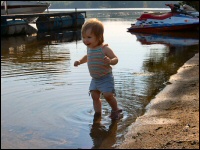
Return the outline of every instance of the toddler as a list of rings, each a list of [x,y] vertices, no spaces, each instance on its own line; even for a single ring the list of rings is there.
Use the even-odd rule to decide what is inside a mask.
[[[93,100],[93,105],[95,113],[101,115],[102,105],[102,103],[100,97],[101,93],[102,93],[104,97],[109,104],[112,109],[110,117],[112,120],[120,119],[122,115],[121,116],[122,109],[119,109],[117,103],[115,96],[114,79],[112,72],[112,68],[111,65],[116,65],[118,62],[118,58],[114,53],[111,48],[108,47],[108,44],[104,44],[104,38],[103,34],[104,32],[104,28],[102,22],[95,18],[94,19],[90,19],[84,23],[81,30],[83,43],[87,46],[87,54],[82,57],[79,61],[74,61],[74,66],[77,66],[87,62],[88,67],[91,77],[92,77],[89,89],[91,96]]]

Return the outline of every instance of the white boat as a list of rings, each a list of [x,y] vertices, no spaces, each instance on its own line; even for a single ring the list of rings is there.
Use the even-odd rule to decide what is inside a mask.
[[[38,1],[1,1],[1,15],[12,14],[29,14],[38,13],[42,13],[47,9],[49,8],[50,4],[50,3]]]
[[[43,13],[47,8],[47,11],[50,6],[50,3],[37,1],[1,1],[1,15],[7,15],[11,14],[9,15],[16,14],[28,14],[39,13]],[[25,18],[22,20],[25,20],[29,22],[33,22],[36,18],[36,17],[31,18],[30,16],[29,18]]]

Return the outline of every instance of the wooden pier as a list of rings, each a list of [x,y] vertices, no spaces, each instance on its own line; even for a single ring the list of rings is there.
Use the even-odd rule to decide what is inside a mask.
[[[33,18],[37,18],[35,22],[34,23],[36,23],[36,26],[39,32],[42,32],[55,30],[67,28],[76,28],[81,27],[85,20],[86,16],[86,11],[76,11],[76,10],[73,12],[66,12],[44,13],[24,14],[15,14],[1,15],[1,35],[23,34],[26,34],[26,27],[24,27],[30,23],[32,23],[34,22],[30,22],[27,20],[31,20]],[[13,32],[8,32],[11,31]]]

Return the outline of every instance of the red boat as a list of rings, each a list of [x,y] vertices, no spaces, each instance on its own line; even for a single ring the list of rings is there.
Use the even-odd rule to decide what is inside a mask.
[[[171,11],[166,13],[157,15],[158,14],[149,13],[145,13],[140,16],[140,18],[137,18],[136,24],[135,22],[133,25],[132,23],[130,28],[128,28],[128,31],[131,32],[149,33],[162,32],[170,31],[187,30],[198,30],[199,26],[199,18],[196,16],[186,12],[186,11],[180,9],[180,6],[176,4],[166,4],[167,7],[168,5],[171,9]]]

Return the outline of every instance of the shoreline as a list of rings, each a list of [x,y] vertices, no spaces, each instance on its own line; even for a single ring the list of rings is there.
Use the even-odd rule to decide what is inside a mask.
[[[169,84],[160,92],[156,96],[151,102],[147,105],[145,114],[137,118],[129,127],[128,132],[125,136],[125,139],[122,144],[115,148],[118,149],[177,149],[181,148],[195,149],[199,149],[199,52],[192,57],[192,58],[185,62],[183,66],[178,69],[177,73],[171,76],[169,80]]]

